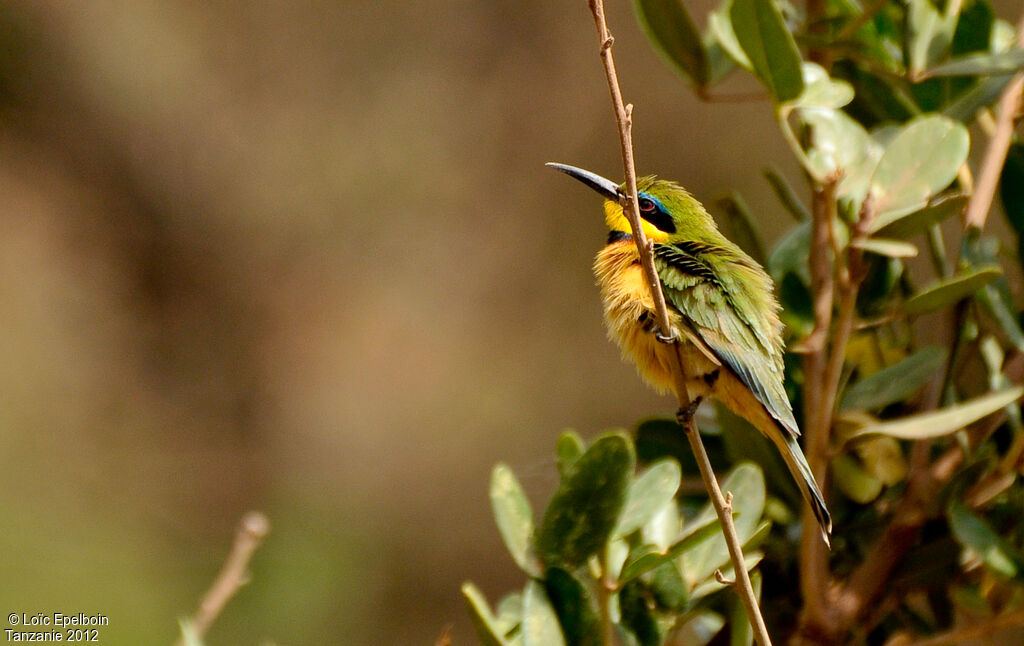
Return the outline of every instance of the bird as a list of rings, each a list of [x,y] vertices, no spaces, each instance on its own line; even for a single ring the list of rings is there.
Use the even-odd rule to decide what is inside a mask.
[[[704,206],[679,184],[652,176],[637,178],[637,202],[644,234],[653,245],[654,262],[669,312],[670,330],[659,329],[653,296],[644,278],[639,253],[623,209],[628,200],[625,186],[578,167],[552,162],[547,165],[584,183],[604,197],[604,213],[608,231],[607,243],[597,254],[594,265],[609,336],[636,365],[642,378],[662,394],[674,390],[675,342],[683,363],[687,395],[693,406],[679,415],[692,415],[703,399],[711,396],[749,422],[776,446],[818,523],[825,543],[830,544],[832,520],[821,492],[798,442],[800,431],[784,387],[783,330],[772,279],[758,263],[720,232]]]

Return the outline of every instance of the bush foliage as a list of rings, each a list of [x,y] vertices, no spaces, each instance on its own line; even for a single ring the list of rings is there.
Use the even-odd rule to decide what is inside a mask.
[[[952,644],[973,635],[998,635],[1024,622],[1024,435],[1018,400],[1024,392],[1024,335],[1018,306],[1024,224],[1024,143],[999,138],[1016,124],[1024,57],[1015,27],[999,18],[986,0],[878,2],[809,0],[804,7],[773,0],[727,0],[707,15],[703,32],[680,0],[635,0],[636,13],[654,46],[701,98],[715,99],[725,78],[737,72],[756,78],[803,175],[796,184],[770,168],[764,174],[796,223],[771,251],[763,251],[755,219],[737,192],[721,201],[724,223],[735,240],[766,265],[776,282],[788,330],[787,387],[801,419],[808,459],[826,490],[836,525],[832,551],[800,539],[801,499],[779,457],[745,422],[721,408],[700,425],[724,489],[733,492],[735,520],[772,634],[778,642],[829,644],[911,644],[928,636]],[[500,464],[493,472],[491,498],[499,531],[528,583],[492,608],[471,583],[463,587],[481,642],[487,644],[751,644],[750,629],[742,608],[728,589],[729,561],[714,512],[688,483],[697,476],[679,427],[667,420],[647,420],[630,435],[606,434],[587,447],[574,433],[563,435],[556,448],[561,484],[538,521],[511,470]],[[1013,240],[1001,240],[986,231],[1008,229]]]

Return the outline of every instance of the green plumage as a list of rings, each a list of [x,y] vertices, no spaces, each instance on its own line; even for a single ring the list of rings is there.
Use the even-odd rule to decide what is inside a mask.
[[[800,432],[784,387],[782,327],[770,277],[751,257],[722,235],[704,207],[678,184],[650,177],[638,179],[638,204],[647,237],[653,241],[654,261],[671,315],[673,329],[665,331],[680,341],[689,366],[684,366],[690,398],[711,395],[748,420],[777,446],[819,523],[827,543],[832,524],[822,496],[797,441]],[[558,164],[553,166],[586,183],[606,197],[605,208],[606,222],[611,232],[609,243],[599,254],[595,264],[610,335],[635,362],[646,379],[659,388],[671,387],[667,345],[653,341],[649,322],[655,319],[649,292],[637,281],[638,256],[623,209],[625,189],[588,171]]]

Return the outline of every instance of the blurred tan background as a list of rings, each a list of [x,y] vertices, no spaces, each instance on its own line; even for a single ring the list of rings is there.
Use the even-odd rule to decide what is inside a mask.
[[[6,2],[0,9],[0,611],[98,613],[111,617],[101,636],[104,644],[169,644],[221,565],[239,517],[250,508],[266,511],[274,529],[252,564],[253,577],[210,632],[208,644],[432,644],[449,624],[456,644],[473,642],[458,585],[471,578],[493,598],[523,581],[501,545],[487,502],[488,473],[496,461],[510,462],[534,497],[546,496],[554,484],[553,445],[560,430],[571,425],[587,436],[672,407],[645,389],[605,338],[589,263],[605,236],[597,196],[542,164],[557,159],[619,178],[619,152],[592,22],[583,0],[392,2],[179,2],[136,0],[129,2]],[[789,224],[759,173],[770,162],[797,178],[765,103],[709,105],[698,102],[647,45],[626,2],[612,2],[609,11],[624,90],[636,107],[635,137],[640,168],[684,181],[706,203],[739,186],[773,242]]]

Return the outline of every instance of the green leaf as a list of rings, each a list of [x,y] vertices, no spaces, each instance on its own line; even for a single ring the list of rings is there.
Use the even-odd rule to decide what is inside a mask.
[[[970,124],[981,109],[989,106],[996,102],[1015,75],[1002,75],[984,79],[942,109],[942,114],[955,120]]]
[[[544,584],[549,600],[557,615],[567,646],[603,646],[599,613],[591,590],[570,573],[559,568],[550,568],[546,574]]]
[[[677,558],[691,548],[719,534],[721,527],[720,520],[716,517],[711,521],[690,530],[666,550],[660,550],[656,546],[646,545],[639,546],[630,552],[619,576],[619,583],[623,584],[636,578],[643,574]]]
[[[698,610],[687,618],[685,622],[679,627],[675,634],[677,643],[689,646],[705,646],[721,631],[725,624],[725,618],[721,615],[710,610]]]
[[[738,65],[749,71],[753,71],[753,66],[739,42],[737,38],[732,25],[729,11],[731,4],[730,0],[725,0],[718,8],[708,14],[708,32],[713,39],[732,60]]]
[[[622,434],[603,435],[581,456],[575,461],[561,481],[544,515],[536,541],[537,554],[547,566],[568,566],[571,570],[584,563],[588,557],[597,552],[607,541],[624,505],[634,469],[635,459],[630,441]]]
[[[737,244],[762,266],[765,261],[765,253],[763,243],[755,221],[742,197],[735,191],[730,191],[729,195],[716,201],[723,210],[726,216],[724,222],[730,239]]]
[[[737,594],[729,598],[730,646],[752,646],[754,637],[753,631],[744,606]],[[750,578],[756,601],[761,602],[762,578],[760,571],[751,572]]]
[[[950,526],[954,537],[963,545],[973,550],[989,569],[1008,578],[1017,576],[1021,568],[1021,558],[998,534],[985,520],[973,514],[957,501],[953,501],[948,510]]]
[[[565,646],[565,642],[558,618],[541,584],[535,580],[529,580],[526,585],[523,600],[522,641],[523,646]]]
[[[793,188],[781,174],[776,169],[769,167],[764,170],[763,173],[783,206],[791,213],[798,222],[808,221],[811,217],[809,212],[802,202]]]
[[[851,198],[858,202],[866,195],[870,178],[882,153],[882,149],[859,123],[840,110],[820,108],[798,110],[799,120],[811,129],[810,137],[811,143],[806,156],[807,171],[820,180],[842,170],[842,177],[838,189],[839,196]]]
[[[665,563],[653,570],[649,585],[655,601],[659,607],[671,610],[684,610],[688,599],[688,592],[676,563]]]
[[[928,70],[922,74],[922,78],[957,76],[993,76],[1013,74],[1024,68],[1024,50],[1016,49],[996,54],[976,54],[953,59],[946,63]]]
[[[726,584],[721,583],[714,577],[710,577],[693,589],[690,594],[691,601],[695,601],[718,591],[724,588]],[[744,553],[744,567],[749,573],[763,560],[764,554],[758,551]],[[731,561],[725,567],[720,568],[725,578],[730,579],[734,578],[735,571]]]
[[[655,47],[672,66],[694,82],[699,87],[707,86],[711,78],[711,73],[708,56],[700,34],[682,0],[634,0],[633,4],[640,23],[648,37]]]
[[[866,504],[876,499],[880,494],[883,488],[882,482],[864,469],[853,456],[844,453],[836,456],[831,462],[832,472],[832,479],[838,489],[851,500],[859,504]]]
[[[880,481],[883,485],[892,486],[902,482],[906,477],[909,470],[909,466],[903,454],[900,443],[896,439],[885,436],[874,436],[857,442],[854,448],[865,470]]]
[[[842,400],[841,410],[874,410],[906,399],[922,388],[933,379],[945,363],[948,353],[944,347],[927,347],[880,371],[855,383],[848,387]]]
[[[890,212],[877,217],[871,226],[871,232],[889,238],[905,239],[924,232],[930,227],[943,221],[953,215],[964,211],[970,196],[959,194],[944,194],[934,199],[923,209],[901,216],[896,212]]]
[[[940,437],[953,433],[989,415],[1014,402],[1024,394],[1024,387],[1015,387],[1005,390],[980,396],[961,403],[948,406],[937,411],[913,415],[889,421],[882,421],[860,427],[852,434],[850,438],[876,434],[885,435],[904,440],[916,440]]]
[[[747,461],[735,466],[722,481],[721,486],[723,493],[732,491],[733,495],[733,509],[736,515],[734,523],[739,540],[743,544],[754,534],[760,522],[766,498],[764,479],[760,467]],[[683,572],[688,584],[692,588],[729,562],[729,553],[724,539],[719,533],[697,543],[682,554]],[[709,501],[692,522],[698,526],[706,524],[718,516]]]
[[[953,39],[953,33],[957,20],[957,14],[940,14],[930,0],[908,0],[907,19],[908,32],[907,37],[909,68],[912,77],[919,77],[922,71],[947,54]]]
[[[878,255],[893,258],[902,258],[915,257],[919,254],[916,246],[910,243],[904,241],[881,238],[867,238],[852,241],[850,245]]]
[[[873,197],[876,213],[882,214],[888,212],[911,213],[927,205],[929,199],[949,185],[966,159],[969,147],[969,136],[963,125],[941,115],[930,115],[915,118],[902,127],[886,147],[872,177],[870,193]]]
[[[504,635],[508,636],[521,625],[523,610],[523,597],[521,591],[514,591],[505,595],[498,603],[496,607],[497,619],[498,626],[500,626]]]
[[[571,465],[583,454],[585,447],[583,440],[575,431],[569,430],[562,433],[556,444],[556,450],[558,471],[561,476],[565,475]]]
[[[534,532],[534,524],[530,504],[518,480],[510,468],[503,464],[498,464],[492,471],[490,490],[490,497],[495,520],[504,543],[515,561],[530,576],[540,576],[539,565],[531,553],[531,544]]]
[[[982,288],[977,294],[978,299],[998,324],[1010,342],[1019,351],[1024,352],[1024,331],[1020,326],[1016,314],[1011,310],[1012,305],[1007,299],[1004,293],[991,284]]]
[[[998,267],[983,267],[939,282],[921,291],[914,295],[904,303],[903,310],[907,315],[919,315],[946,307],[956,303],[970,296],[1003,274]]]
[[[788,104],[793,108],[825,108],[838,109],[850,103],[854,97],[854,90],[850,84],[841,80],[832,79],[821,65],[810,62],[802,62],[802,69],[804,89],[801,95]]]
[[[620,624],[630,632],[639,646],[661,646],[664,637],[663,630],[653,613],[653,610],[647,602],[645,588],[640,581],[633,581],[623,587],[618,596],[621,619]]]
[[[613,536],[624,537],[639,529],[651,520],[668,504],[672,504],[681,481],[681,471],[677,462],[666,458],[652,465],[630,485],[625,507],[619,517]]]
[[[780,13],[772,0],[734,0],[729,15],[737,39],[756,73],[766,86],[777,102],[782,103],[799,97],[804,87],[800,55],[795,42]]]
[[[805,221],[792,228],[777,244],[768,258],[767,266],[770,273],[776,281],[781,281],[789,272],[799,276],[806,285],[811,281],[807,264],[811,230],[810,221]]]
[[[952,56],[960,56],[975,52],[990,52],[992,30],[995,17],[992,7],[988,2],[977,1],[967,4],[962,8],[958,20],[951,49]]]
[[[498,621],[492,613],[484,595],[474,584],[468,582],[463,584],[462,589],[475,630],[482,646],[506,646],[508,642],[504,638],[504,633]]]

